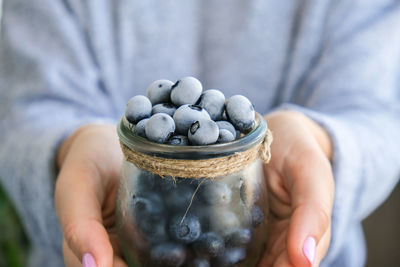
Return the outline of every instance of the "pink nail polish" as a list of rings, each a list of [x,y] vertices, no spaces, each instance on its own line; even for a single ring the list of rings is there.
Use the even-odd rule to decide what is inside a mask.
[[[314,238],[310,236],[305,240],[303,247],[303,252],[311,264],[312,265],[314,264],[316,248],[316,242]]]
[[[87,253],[83,255],[82,262],[83,267],[96,267],[96,263],[94,257],[89,253]]]

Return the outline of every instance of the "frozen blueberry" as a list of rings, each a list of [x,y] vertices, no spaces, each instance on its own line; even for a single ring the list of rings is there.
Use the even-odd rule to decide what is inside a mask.
[[[230,131],[229,131],[225,129],[219,129],[219,135],[217,141],[219,143],[225,143],[230,142],[235,140],[235,138]]]
[[[175,130],[175,124],[173,119],[168,115],[164,113],[157,113],[152,116],[147,122],[145,126],[145,129],[146,137],[151,141],[159,143],[165,143],[173,134]]]
[[[153,192],[148,192],[150,193],[142,193],[134,194],[132,198],[132,201],[134,213],[136,219],[139,220],[144,217],[148,217],[157,218],[161,217],[164,210],[163,200],[161,198],[158,194]]]
[[[246,132],[250,130],[253,126],[255,122],[255,113],[254,108],[251,102],[245,97],[241,95],[236,95],[229,98],[227,102],[226,107],[227,116],[234,126],[242,132]]]
[[[210,267],[210,263],[207,259],[203,258],[196,258],[192,263],[190,266],[193,267]]]
[[[171,237],[176,240],[185,243],[190,243],[196,240],[200,236],[201,232],[201,226],[198,217],[189,213],[182,222],[183,215],[179,214],[172,217],[169,224],[169,232]]]
[[[176,105],[179,106],[186,104],[195,104],[198,100],[202,92],[202,85],[199,80],[193,77],[186,77],[179,80],[172,86],[171,91],[171,102]]]
[[[246,258],[246,253],[245,249],[241,248],[227,248],[223,254],[215,259],[216,264],[215,265],[220,267],[237,266],[235,265]]]
[[[210,220],[211,229],[214,231],[218,232],[225,236],[227,234],[228,234],[240,226],[240,223],[235,213],[229,210],[224,206],[221,207],[217,209],[215,209],[211,212],[212,220]]]
[[[146,92],[147,96],[153,105],[155,105],[161,103],[165,103],[170,101],[170,93],[173,82],[172,82],[168,80],[157,80],[152,83],[147,87]]]
[[[205,181],[199,189],[203,200],[207,203],[211,205],[225,205],[229,203],[230,203],[231,199],[232,192],[228,185],[225,183],[221,181]]]
[[[162,243],[155,246],[151,249],[150,256],[153,261],[158,265],[161,266],[176,267],[180,266],[184,263],[186,256],[185,248],[182,245],[168,242],[169,243]]]
[[[137,188],[136,192],[147,192],[153,189],[155,182],[155,178],[153,174],[147,171],[141,171],[140,174],[137,179],[137,185],[136,183]]]
[[[145,118],[146,118],[150,117],[151,113],[152,105],[149,99],[146,97],[142,95],[138,95],[133,97],[132,97],[127,104],[125,111],[125,116],[128,121],[133,124],[135,124],[141,120]]]
[[[251,238],[251,232],[249,229],[243,228],[237,228],[227,235],[225,238],[227,245],[232,247],[239,246],[244,246],[248,244],[250,242]]]
[[[209,119],[203,119],[201,120],[195,121],[190,127],[188,133],[188,138],[190,143],[194,145],[207,145],[215,143],[218,139],[219,134],[219,130],[217,124],[213,121]]]
[[[236,138],[237,133],[235,128],[234,127],[231,123],[227,121],[222,121],[223,120],[219,121],[216,121],[217,124],[220,130],[223,129],[230,131],[235,138]]]
[[[209,114],[212,120],[217,120],[222,118],[222,115],[224,111],[225,105],[225,97],[223,93],[221,91],[213,89],[209,89],[211,90],[207,90],[202,93],[198,102],[198,105],[204,108]]]
[[[204,257],[215,257],[223,253],[223,252],[225,248],[224,241],[221,236],[214,232],[208,232],[200,235],[199,239],[194,242],[193,247],[197,255]]]
[[[251,211],[251,215],[252,223],[253,227],[257,227],[260,223],[261,224],[264,219],[264,214],[260,207],[255,205],[255,206],[252,207]]]
[[[189,145],[189,142],[187,137],[183,135],[175,135],[169,139],[168,144],[180,146],[185,146]]]
[[[178,184],[177,187],[172,189],[169,193],[166,198],[166,204],[170,209],[179,211],[180,210],[186,210],[186,209],[190,203],[191,200],[194,193],[194,190],[192,186],[183,184]]]
[[[144,138],[146,138],[145,130],[145,126],[147,122],[149,119],[147,118],[145,119],[143,119],[139,121],[136,125],[134,129],[134,134],[140,136]]]
[[[157,187],[158,190],[165,193],[168,193],[175,188],[176,188],[176,183],[174,179],[170,176],[166,176],[162,177],[159,176],[155,178],[155,183]]]
[[[177,108],[173,104],[169,103],[160,103],[162,104],[158,104],[154,106],[153,105],[152,111],[152,115],[159,113],[165,113],[171,116],[171,118],[174,114]]]
[[[236,130],[236,138],[234,139],[239,139],[241,136],[241,132],[238,130]]]
[[[173,117],[176,127],[176,132],[182,135],[187,135],[188,133],[189,128],[195,121],[203,119],[210,119],[210,117],[206,110],[205,110],[199,106],[193,105],[183,105],[178,108],[174,114]]]
[[[144,238],[152,243],[159,243],[168,239],[168,235],[166,229],[166,220],[163,218],[154,218],[150,216],[146,216],[148,217],[142,217],[138,222],[138,226],[140,231],[144,236]]]

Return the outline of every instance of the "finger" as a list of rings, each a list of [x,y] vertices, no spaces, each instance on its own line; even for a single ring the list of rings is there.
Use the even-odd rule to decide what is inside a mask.
[[[80,267],[82,266],[81,262],[72,251],[67,244],[65,240],[63,242],[63,253],[66,267]],[[128,267],[128,266],[124,260],[120,257],[118,256],[114,256],[113,263],[112,267]]]
[[[57,211],[64,237],[68,246],[80,261],[86,253],[90,253],[94,258],[97,267],[104,267],[112,266],[113,258],[113,250],[107,232],[102,223],[101,208],[101,204],[103,201],[104,190],[97,173],[95,169],[91,169],[85,162],[77,161],[66,161],[57,180],[56,191],[56,205]]]
[[[301,157],[295,157],[297,162],[287,162],[285,167],[288,186],[292,198],[293,212],[289,227],[287,244],[289,256],[292,262],[297,266],[311,266],[315,259],[316,248],[321,238],[330,228],[330,221],[333,199],[333,179],[329,161],[317,150],[310,150],[306,153],[303,153]]]
[[[292,264],[291,265],[287,251],[283,251],[278,257],[272,266],[277,267],[292,267],[297,266]]]
[[[323,259],[323,254],[324,256],[327,252],[329,247],[331,234],[330,228],[323,236],[320,240],[318,244],[317,249],[316,257],[314,266],[316,267],[320,265],[321,260]]]

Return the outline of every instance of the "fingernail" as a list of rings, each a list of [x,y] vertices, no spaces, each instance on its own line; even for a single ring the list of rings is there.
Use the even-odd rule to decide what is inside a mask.
[[[316,243],[315,239],[311,236],[307,238],[304,243],[303,250],[304,255],[305,255],[311,264],[312,266],[313,264],[315,259]]]
[[[87,253],[83,255],[82,262],[83,267],[96,267],[96,263],[94,257],[89,253]]]

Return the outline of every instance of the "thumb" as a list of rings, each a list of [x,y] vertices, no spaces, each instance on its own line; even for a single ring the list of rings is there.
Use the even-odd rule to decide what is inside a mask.
[[[104,194],[104,190],[97,172],[86,167],[80,166],[76,163],[65,162],[57,181],[55,199],[57,211],[64,237],[68,246],[79,260],[83,261],[84,267],[104,267],[112,266],[113,262],[113,251],[108,234],[103,225],[101,211]]]
[[[288,181],[292,203],[293,212],[291,216],[287,240],[287,245],[290,261],[298,266],[313,266],[324,256],[329,245],[329,238],[324,238],[330,235],[330,222],[333,199],[333,178],[329,161],[322,153],[317,153],[314,152],[305,154],[288,168]],[[310,161],[313,165],[310,169]]]

